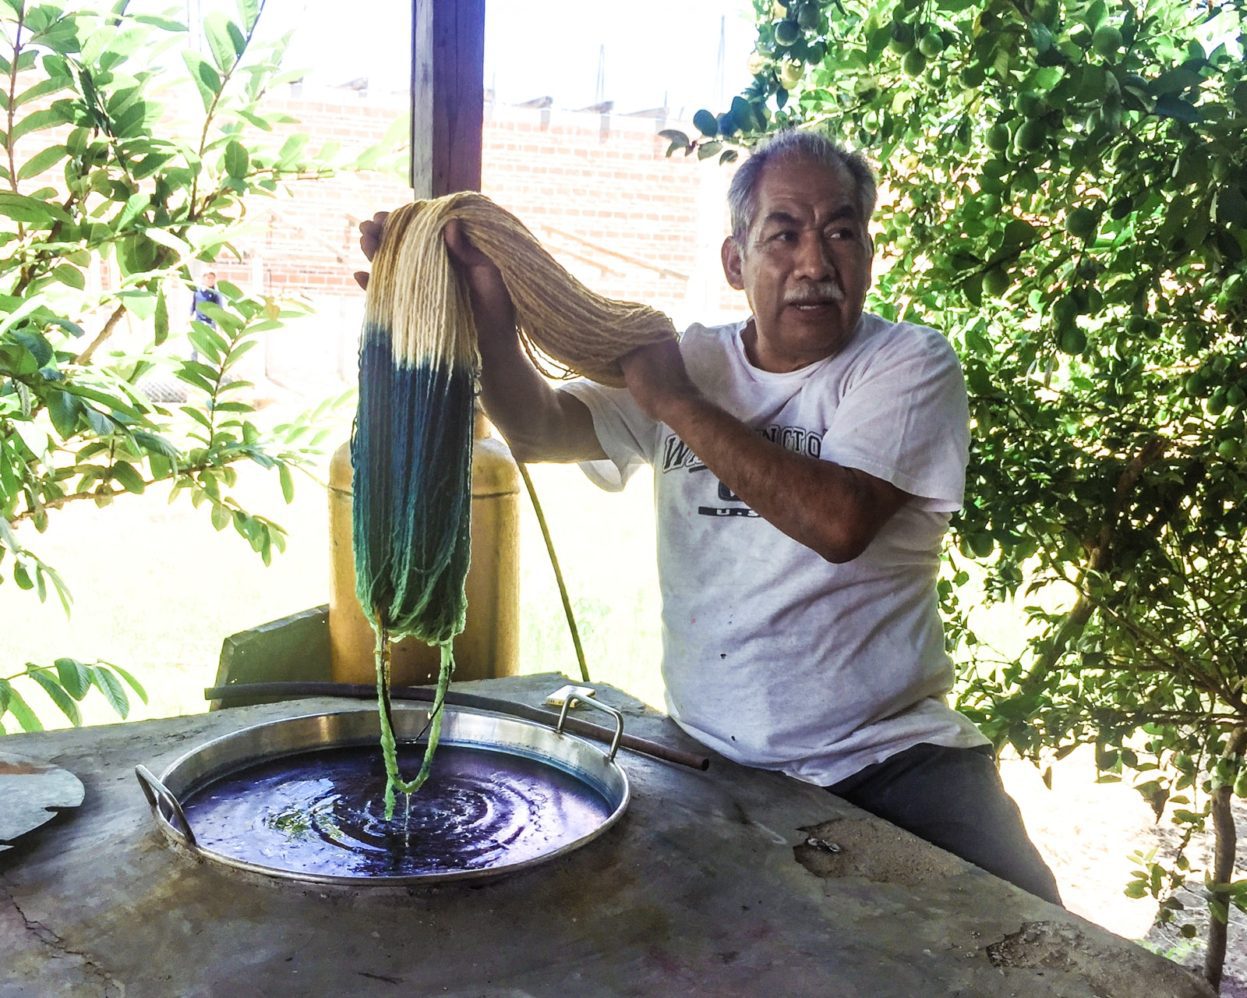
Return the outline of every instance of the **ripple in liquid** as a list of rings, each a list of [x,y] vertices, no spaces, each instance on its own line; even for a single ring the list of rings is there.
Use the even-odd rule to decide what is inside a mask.
[[[384,818],[385,773],[379,750],[372,746],[325,750],[259,763],[220,779],[193,793],[183,806],[200,846],[217,854],[292,873],[356,877],[403,877],[482,870],[518,864],[552,853],[592,832],[610,816],[607,801],[586,784],[545,763],[496,751],[443,744],[436,754],[429,781],[409,799],[399,794],[392,821]],[[402,746],[399,755],[401,772],[414,775],[421,762],[423,746]]]

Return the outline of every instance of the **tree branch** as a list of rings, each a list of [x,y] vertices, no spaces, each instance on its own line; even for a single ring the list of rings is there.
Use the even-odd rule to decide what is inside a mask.
[[[1204,966],[1204,975],[1215,991],[1220,988],[1226,952],[1230,893],[1227,887],[1233,877],[1237,847],[1237,834],[1231,807],[1233,788],[1229,785],[1223,785],[1212,791],[1211,810],[1214,827],[1214,856],[1211,873],[1213,901],[1210,905],[1210,916]],[[1239,727],[1232,734],[1229,753],[1242,768],[1244,751],[1247,747],[1247,728]]]
[[[90,363],[95,352],[102,344],[108,340],[120,320],[127,310],[125,304],[120,304],[109,317],[101,331],[89,345],[75,358],[74,363],[81,366]]]

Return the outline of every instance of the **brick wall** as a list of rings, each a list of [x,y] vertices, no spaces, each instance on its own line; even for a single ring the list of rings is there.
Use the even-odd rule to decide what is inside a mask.
[[[671,313],[680,325],[695,318],[712,320],[744,314],[744,298],[726,288],[718,262],[718,247],[727,226],[724,199],[728,170],[689,157],[665,158],[666,141],[655,134],[664,125],[654,119],[489,104],[483,128],[483,190],[522,219],[556,258],[590,288],[607,296],[643,301]],[[291,196],[255,202],[253,235],[238,242],[242,262],[223,254],[214,267],[219,276],[263,293],[304,294],[343,325],[350,325],[361,299],[351,274],[365,266],[356,241],[359,219],[411,199],[405,179],[383,173],[343,174],[330,179],[293,183]],[[288,97],[270,105],[300,120],[289,130],[309,133],[315,145],[333,140],[349,154],[376,143],[406,111],[405,95],[360,96],[350,91],[328,91],[310,98]]]

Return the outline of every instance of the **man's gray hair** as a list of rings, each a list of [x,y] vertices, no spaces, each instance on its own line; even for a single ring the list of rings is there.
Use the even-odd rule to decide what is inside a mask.
[[[787,128],[755,148],[733,177],[728,194],[732,236],[742,245],[757,209],[757,191],[762,172],[768,163],[797,160],[811,162],[846,171],[854,182],[857,205],[863,224],[870,222],[876,204],[877,186],[873,171],[861,154],[847,150],[822,133]]]

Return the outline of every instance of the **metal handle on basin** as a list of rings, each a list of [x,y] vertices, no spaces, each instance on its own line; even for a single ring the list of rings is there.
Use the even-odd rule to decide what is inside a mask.
[[[197,843],[188,821],[178,801],[162,782],[142,764],[135,767],[135,774],[151,808],[158,817],[163,817],[173,833],[189,848],[196,848]],[[162,811],[162,804],[168,812]]]
[[[558,722],[555,729],[557,734],[562,734],[569,710],[574,703],[578,702],[593,707],[610,715],[614,718],[616,727],[607,756],[607,762],[613,762],[622,739],[623,733],[623,716],[620,711],[606,704],[594,699],[582,697],[573,693],[569,693],[562,706]]]

